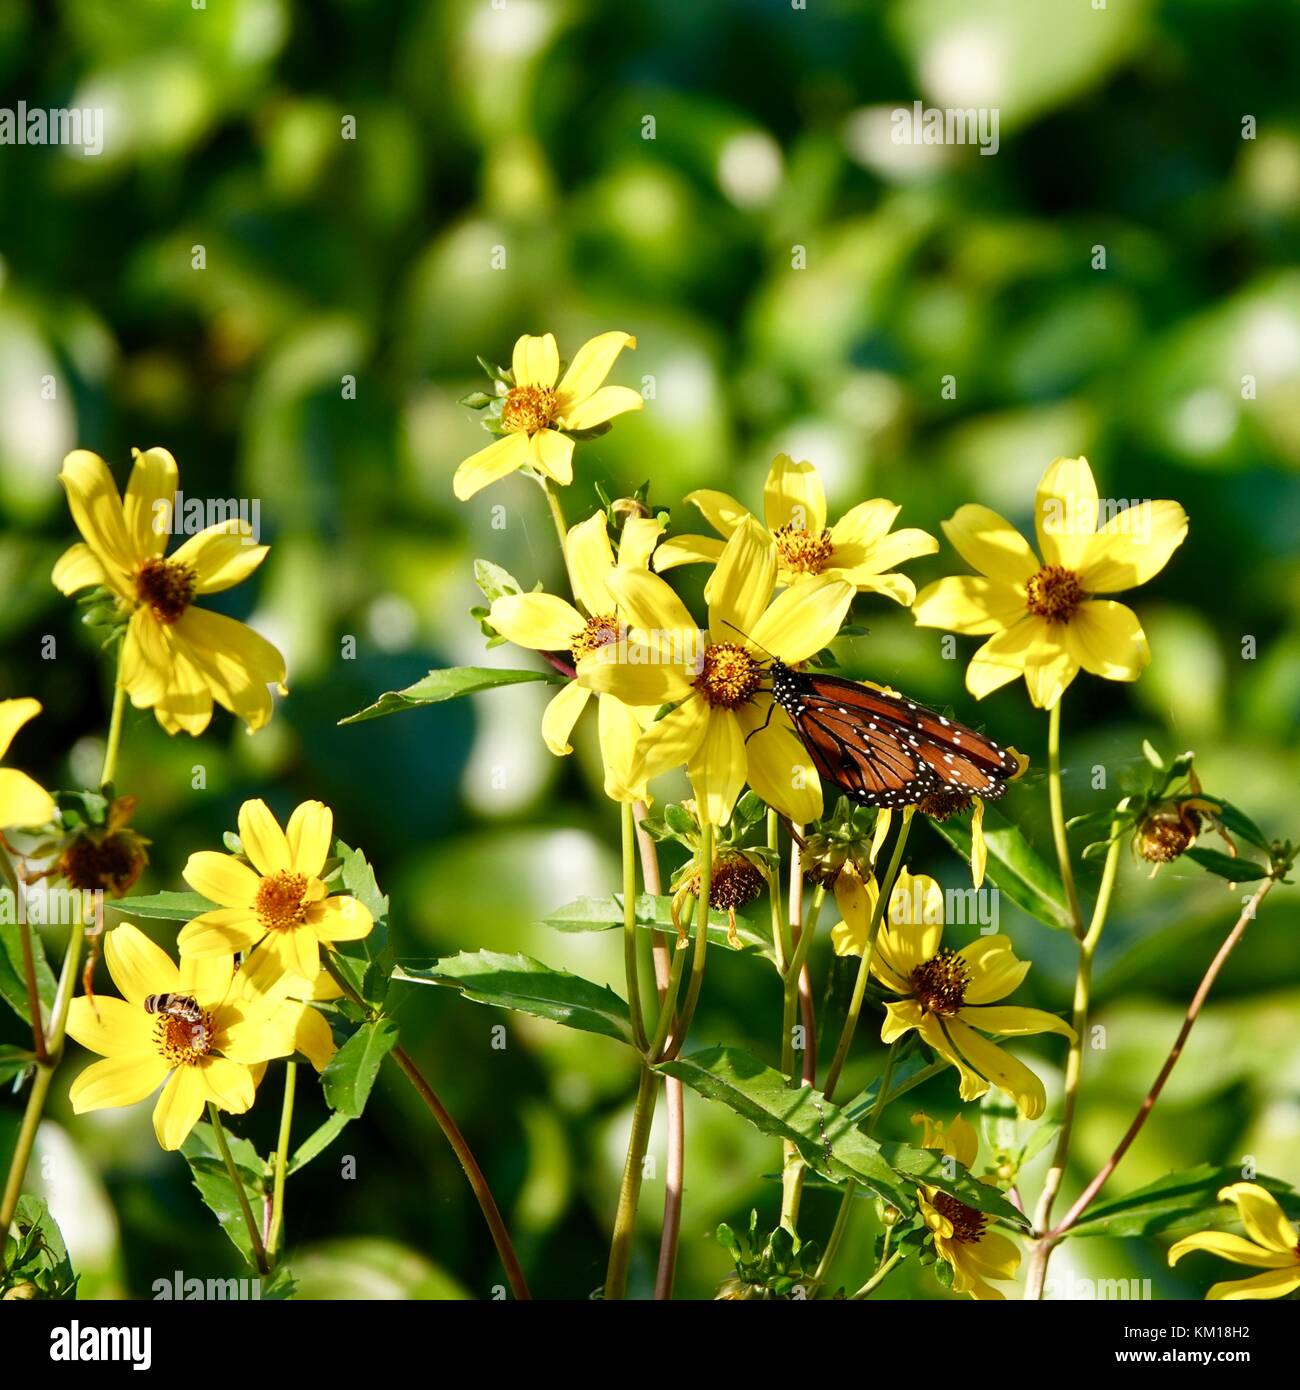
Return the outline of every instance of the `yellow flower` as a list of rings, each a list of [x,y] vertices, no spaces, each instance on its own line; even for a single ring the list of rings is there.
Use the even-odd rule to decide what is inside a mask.
[[[565,555],[580,609],[556,596],[537,592],[499,597],[491,606],[488,622],[508,640],[529,650],[568,653],[575,666],[585,655],[626,637],[626,629],[617,615],[618,602],[607,585],[614,570],[644,570],[663,527],[653,518],[630,517],[622,529],[617,562],[609,541],[606,516],[603,510],[568,530]],[[645,799],[644,779],[634,785],[631,775],[636,743],[654,710],[641,713],[609,694],[598,701],[598,721],[607,795],[618,802]],[[571,754],[570,734],[593,692],[575,679],[553,696],[542,718],[542,736],[553,755]]]
[[[505,393],[500,412],[501,438],[459,464],[453,482],[454,495],[463,502],[494,481],[528,465],[543,477],[565,486],[572,481],[573,433],[590,430],[623,413],[643,408],[643,397],[631,388],[602,384],[622,349],[636,347],[636,338],[619,331],[602,333],[582,346],[561,379],[557,345],[553,335],[521,336],[514,346],[512,364],[513,384]]]
[[[56,807],[51,796],[29,776],[18,769],[0,768],[0,831],[11,828],[43,825],[54,817]],[[0,758],[4,758],[17,731],[42,710],[40,703],[32,698],[18,698],[0,701]]]
[[[990,1218],[941,1190],[923,1185],[918,1187],[918,1206],[927,1226],[933,1231],[935,1248],[939,1256],[953,1268],[953,1289],[981,1301],[1005,1300],[1005,1294],[986,1281],[1014,1279],[1020,1260],[1019,1250],[1009,1238],[989,1228]],[[959,1115],[945,1128],[920,1112],[911,1118],[926,1129],[921,1147],[938,1150],[970,1171],[977,1158],[978,1138],[972,1126]]]
[[[1073,1028],[1054,1015],[1033,1008],[996,1004],[1019,986],[1031,966],[1015,957],[1010,940],[1004,935],[983,936],[959,950],[942,946],[945,913],[943,893],[936,881],[925,875],[912,876],[904,869],[899,873],[871,960],[871,971],[887,990],[900,997],[887,1004],[881,1039],[890,1044],[913,1029],[941,1057],[959,1070],[961,1099],[974,1100],[994,1086],[1012,1098],[1025,1119],[1039,1118],[1047,1100],[1041,1081],[1029,1068],[981,1035],[1016,1036],[1053,1032],[1074,1040]],[[873,881],[867,881],[864,908],[833,928],[832,941],[838,955],[861,955],[878,892]]]
[[[312,1002],[330,1001],[341,997],[342,991],[326,970],[322,968],[314,985],[309,987],[302,981],[286,976],[269,996],[261,992],[260,983],[247,971],[241,971],[237,978],[242,981],[241,1001],[250,1008],[269,1005],[268,1021],[292,1043],[291,1051],[304,1055],[319,1074],[338,1050],[326,1015],[310,1006]],[[260,1085],[261,1069],[254,1068],[255,1079]]]
[[[1223,1187],[1218,1194],[1219,1199],[1233,1202],[1250,1239],[1230,1233],[1212,1230],[1193,1235],[1177,1242],[1167,1253],[1170,1267],[1192,1250],[1205,1250],[1238,1264],[1263,1269],[1265,1273],[1244,1279],[1217,1283],[1208,1290],[1206,1300],[1272,1299],[1284,1297],[1300,1287],[1300,1239],[1295,1226],[1285,1215],[1273,1195],[1257,1184],[1243,1182]]]
[[[164,1149],[179,1149],[210,1100],[229,1113],[245,1113],[254,1101],[257,1068],[267,1060],[294,1052],[293,1033],[275,1018],[271,1000],[251,1003],[242,972],[234,972],[231,954],[181,962],[180,967],[134,925],[123,923],[105,935],[104,955],[111,977],[123,996],[73,999],[66,1024],[69,1035],[103,1059],[90,1065],[74,1080],[69,1095],[76,1113],[135,1104],[163,1086],[152,1114],[156,1136]],[[145,1010],[150,995],[175,994],[193,1006],[196,1018]]]
[[[317,980],[321,967],[320,948],[336,941],[362,939],[373,929],[373,919],[367,907],[349,895],[330,896],[319,876],[332,846],[333,813],[319,801],[304,802],[295,809],[284,831],[262,800],[250,800],[239,809],[238,826],[242,849],[253,867],[232,855],[201,851],[190,856],[182,875],[192,889],[222,906],[195,918],[181,930],[177,943],[183,958],[203,959],[232,952],[249,952],[245,964],[254,987],[266,993],[282,975],[291,976],[309,986]]]
[[[766,658],[773,655],[791,666],[809,659],[833,640],[851,604],[855,589],[845,580],[822,576],[791,587],[773,600],[776,577],[775,545],[753,518],[744,517],[727,543],[711,582],[708,633],[700,633],[685,606],[664,580],[639,570],[614,570],[606,582],[630,631],[628,640],[593,651],[577,664],[581,683],[635,706],[676,706],[649,726],[638,741],[632,779],[638,783],[685,765],[702,820],[724,825],[746,780],[766,803],[799,824],[819,818],[822,808],[821,785],[803,746],[784,713],[761,686]]]
[[[1111,680],[1135,681],[1150,659],[1146,637],[1135,614],[1122,603],[1090,596],[1119,592],[1147,582],[1164,567],[1187,533],[1187,516],[1174,501],[1142,502],[1113,514],[1099,530],[1100,509],[1095,482],[1086,458],[1061,458],[1049,467],[1039,484],[1035,501],[1035,525],[1042,561],[1010,523],[986,507],[965,504],[942,526],[950,542],[979,574],[948,577],[924,588],[912,608],[918,625],[989,637],[967,666],[966,685],[978,699],[1023,674],[1032,702],[1041,709],[1054,706],[1080,669]]]
[[[880,593],[906,606],[916,597],[913,582],[905,575],[891,572],[898,563],[938,551],[938,542],[924,530],[913,528],[890,532],[901,507],[880,497],[855,506],[828,529],[825,492],[816,468],[810,462],[795,462],[785,453],[773,459],[764,490],[764,518],[777,550],[778,583],[791,584],[809,576],[825,575],[848,580],[857,590]],[[750,513],[736,500],[721,491],[699,490],[686,495],[724,539],[687,535],[668,539],[655,554],[654,568],[659,571],[688,562],[718,563],[726,540]]]
[[[242,623],[194,605],[196,597],[225,590],[247,578],[268,554],[268,547],[254,544],[244,523],[219,523],[187,539],[170,557],[164,557],[178,482],[177,464],[167,450],[154,448],[136,455],[124,502],[103,459],[82,449],[66,456],[60,475],[75,522],[84,539],[64,552],[52,571],[53,584],[65,595],[90,586],[103,586],[115,594],[120,611],[130,615],[122,653],[120,678],[136,709],[152,708],[166,732],[200,734],[209,724],[214,699],[254,731],[266,725],[272,713],[271,683],[285,693],[285,661],[276,648]]]

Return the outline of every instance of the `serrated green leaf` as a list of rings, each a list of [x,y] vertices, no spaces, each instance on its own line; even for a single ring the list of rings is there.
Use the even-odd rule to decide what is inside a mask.
[[[195,1186],[204,1202],[217,1218],[220,1226],[250,1266],[256,1265],[253,1248],[234,1186],[219,1151],[211,1124],[199,1122],[181,1146],[181,1152],[189,1164]],[[227,1132],[226,1137],[233,1161],[246,1197],[255,1215],[260,1211],[266,1193],[267,1167],[250,1142]]]
[[[632,1036],[628,1004],[610,989],[565,971],[554,969],[523,954],[507,954],[485,951],[460,953],[422,969],[399,965],[391,977],[398,982],[451,986],[477,1002],[519,1011],[629,1043]]]
[[[301,1144],[290,1157],[287,1169],[287,1176],[291,1176],[324,1151],[344,1129],[353,1117],[341,1111],[336,1111]]]
[[[510,572],[500,565],[485,559],[480,558],[474,560],[473,569],[475,581],[480,590],[490,603],[501,597],[517,595],[523,592],[522,587]]]
[[[987,848],[987,878],[1034,919],[1054,929],[1073,931],[1073,925],[1058,872],[1028,841],[1019,828],[999,814],[992,806],[986,806],[984,818],[984,837]],[[969,825],[964,821],[950,820],[945,822],[932,822],[936,831],[953,846],[964,859],[969,861],[971,844]]]
[[[0,995],[26,1024],[32,1024],[28,1002],[22,940],[23,925],[15,921],[0,922]],[[55,980],[49,965],[42,939],[35,926],[29,923],[26,927],[30,937],[38,995],[42,1004],[47,1010],[52,1008],[55,992]]]
[[[561,683],[559,673],[491,668],[459,667],[431,671],[423,678],[403,690],[386,692],[376,702],[337,722],[341,725],[349,725],[407,710],[458,698],[495,687],[532,682]]]
[[[1192,1229],[1218,1228],[1238,1220],[1234,1206],[1218,1201],[1218,1190],[1243,1180],[1240,1168],[1205,1164],[1186,1171],[1169,1174],[1122,1197],[1090,1208],[1083,1218],[1065,1234],[1071,1237],[1139,1237],[1176,1227]],[[1276,1196],[1291,1217],[1300,1211],[1300,1198],[1287,1184],[1264,1175],[1251,1180]]]
[[[1227,855],[1216,850],[1194,846],[1185,851],[1185,856],[1191,859],[1209,872],[1233,883],[1252,881],[1267,878],[1269,869],[1253,861]]]
[[[123,917],[186,922],[206,912],[218,910],[219,905],[194,892],[182,892],[169,890],[145,897],[127,897],[111,901],[106,905]]]
[[[541,920],[542,924],[564,932],[600,931],[623,926],[623,899],[620,893],[602,898],[584,897],[558,908]],[[677,935],[671,914],[671,897],[641,894],[637,897],[635,906],[637,925],[642,928],[658,930]],[[751,921],[737,914],[736,935],[744,949],[752,949],[772,959],[771,939]],[[729,945],[728,913],[711,910],[709,914],[709,941]],[[683,923],[692,940],[696,933],[696,917],[692,912],[689,922]]]
[[[321,1075],[321,1084],[326,1101],[332,1109],[350,1118],[357,1118],[362,1114],[383,1060],[398,1042],[398,1026],[392,1018],[379,1018],[362,1024],[355,1034],[335,1053]]]

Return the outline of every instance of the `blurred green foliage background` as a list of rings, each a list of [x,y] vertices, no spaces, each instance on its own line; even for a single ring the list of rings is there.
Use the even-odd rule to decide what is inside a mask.
[[[612,379],[655,390],[646,410],[578,451],[570,518],[648,478],[680,529],[702,530],[683,492],[721,486],[757,505],[768,461],[779,448],[818,464],[837,510],[885,494],[928,530],[969,499],[1024,521],[1040,471],[1057,454],[1088,454],[1105,497],[1177,497],[1192,516],[1189,541],[1136,601],[1154,660],[1134,689],[1080,678],[1065,703],[1068,809],[1107,805],[1145,735],[1166,753],[1195,746],[1203,779],[1277,834],[1294,834],[1300,709],[1300,270],[1300,121],[1295,104],[1300,9],[1263,0],[896,0],[733,0],[445,0],[208,0],[11,0],[0,9],[0,103],[104,108],[104,153],[0,146],[0,696],[37,695],[46,708],[10,757],[56,786],[95,780],[110,676],[48,571],[73,534],[55,477],[67,449],[92,447],[125,475],[131,445],[172,449],[188,496],[260,498],[269,562],[227,605],[284,648],[292,689],[268,730],[250,740],[220,711],[203,739],[165,738],[149,715],[130,714],[120,784],[141,798],[138,826],[156,842],[145,889],[174,887],[187,854],[216,845],[244,797],[263,794],[278,812],[319,796],[379,867],[401,959],[503,947],[621,985],[617,941],[537,926],[560,902],[617,888],[617,818],[601,797],[595,747],[552,760],[536,731],[545,689],[525,687],[341,730],[336,720],[436,665],[531,660],[502,648],[488,658],[469,610],[476,555],[554,588],[561,576],[540,492],[518,476],[458,507],[449,488],[454,465],[489,439],[455,400],[480,382],[474,355],[505,361],[518,333],[556,331],[566,357],[589,333],[617,326],[640,339]],[[506,1017],[435,990],[408,990],[402,1033],[474,1143],[512,1224],[537,1295],[582,1297],[599,1286],[630,1105],[632,1060],[613,1043],[521,1018],[494,1052],[488,1030]],[[306,1294],[486,1296],[501,1274],[456,1163],[407,1088],[387,1075],[368,1114],[289,1187],[290,1258]],[[1234,956],[1166,1094],[1111,1193],[1208,1159],[1300,1180],[1300,914],[1282,889]],[[90,1295],[149,1295],[154,1278],[234,1272],[235,1255],[193,1192],[184,1163],[157,1150],[146,1107],[73,1118],[63,1082],[41,1142],[42,1177]],[[1238,893],[1178,864],[1151,883],[1127,861],[1096,979],[1104,1047],[1091,1051],[1071,1191],[1104,1159],[1154,1076],[1191,990],[1237,910]],[[730,1269],[712,1229],[778,1210],[777,1148],[727,1112],[688,1099],[687,1193],[678,1293],[706,1297]],[[936,634],[879,600],[858,605],[870,635],[840,644],[845,666],[957,710],[1042,760],[1046,726],[1016,684],[975,709]],[[759,960],[715,951],[695,1043],[738,1042],[776,1061],[780,1008],[776,978]],[[1155,1296],[1199,1296],[1222,1268],[1203,1258],[1166,1271],[1158,1243],[1089,1241],[1059,1251],[1055,1275],[1152,1278]],[[1000,109],[999,152],[891,144],[889,109],[913,102]],[[1003,925],[1035,964],[1023,1001],[1065,1009],[1073,966],[1069,942],[1003,907]],[[663,1186],[662,1161],[645,1187],[634,1291],[648,1288]],[[871,1203],[862,1203],[834,1277],[860,1283],[870,1258]],[[1045,786],[1031,778],[1006,805],[1047,846]],[[279,1105],[276,1081],[239,1130],[269,1148]],[[913,862],[958,885],[964,867],[925,833]],[[947,546],[908,569],[919,582],[964,568]],[[951,1072],[917,1097],[945,1118],[957,1101]],[[850,1079],[866,1084],[880,1057],[865,1025]],[[810,1190],[804,1224],[824,1238],[834,1199]],[[1024,1049],[1053,1085],[1064,1053],[1050,1042]],[[893,1291],[943,1297],[928,1274],[906,1269]],[[325,1113],[307,1086],[301,1129]],[[0,1136],[7,1149],[18,1109],[6,1099]]]

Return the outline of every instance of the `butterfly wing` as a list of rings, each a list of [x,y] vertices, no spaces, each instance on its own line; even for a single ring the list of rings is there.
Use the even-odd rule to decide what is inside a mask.
[[[914,803],[928,793],[947,790],[972,794],[987,800],[999,798],[1018,766],[1015,758],[985,736],[902,697],[895,697],[843,678],[787,672],[782,683],[786,697],[775,691],[821,776],[864,805],[889,807]]]

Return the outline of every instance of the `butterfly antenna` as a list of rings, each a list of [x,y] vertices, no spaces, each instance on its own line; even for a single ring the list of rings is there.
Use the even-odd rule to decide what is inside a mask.
[[[775,654],[763,646],[737,626],[728,620],[724,620],[724,625],[730,628],[762,651],[772,660],[778,660]]]

